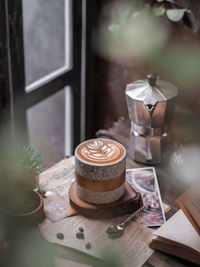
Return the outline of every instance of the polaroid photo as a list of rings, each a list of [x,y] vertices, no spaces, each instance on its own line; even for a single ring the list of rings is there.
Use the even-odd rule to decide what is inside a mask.
[[[143,200],[144,205],[148,203],[151,199],[154,203],[153,208],[145,208],[140,214],[136,220],[138,222],[146,226],[158,226],[162,225],[166,221],[162,203],[159,187],[155,170],[155,168],[151,167],[146,167],[144,168],[127,169],[126,172],[126,180],[130,185],[136,192],[140,192]]]

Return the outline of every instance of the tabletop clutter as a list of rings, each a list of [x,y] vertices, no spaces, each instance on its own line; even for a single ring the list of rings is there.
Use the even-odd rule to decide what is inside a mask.
[[[142,199],[140,194],[129,188],[125,178],[126,172],[126,150],[121,144],[115,141],[107,139],[93,139],[84,142],[77,147],[75,151],[75,172],[74,170],[75,181],[70,188],[69,195],[71,205],[81,214],[87,217],[114,217],[126,214],[135,211],[142,206]]]
[[[88,140],[78,146],[75,152],[75,157],[65,159],[40,175],[40,187],[43,191],[47,191],[44,208],[46,213],[47,219],[40,226],[41,233],[48,241],[73,248],[99,258],[102,257],[101,251],[108,248],[118,252],[128,266],[141,266],[151,255],[153,251],[149,246],[153,230],[146,227],[151,226],[161,226],[165,221],[165,216],[156,175],[154,167],[148,167],[133,169],[126,169],[125,161],[126,159],[126,149],[117,141],[101,138]]]
[[[186,246],[191,248],[186,254],[182,256],[184,249],[182,245],[180,253],[174,253],[166,244],[173,239],[173,232],[177,226],[174,215],[167,223],[164,214],[171,208],[162,202],[155,169],[150,166],[133,169],[126,169],[126,150],[123,145],[116,141],[104,138],[86,140],[75,149],[75,158],[66,159],[40,176],[40,187],[45,191],[54,192],[54,198],[47,198],[52,195],[47,193],[46,208],[47,221],[40,226],[42,234],[49,241],[77,249],[100,258],[98,250],[109,247],[123,250],[124,259],[130,257],[129,266],[140,266],[150,257],[153,252],[152,248],[158,249],[177,256],[182,257],[195,263],[200,263],[200,239],[195,230],[191,231],[191,225],[186,217],[185,229],[189,227],[196,245],[192,246],[192,241]],[[168,139],[167,137],[168,125],[171,119],[177,93],[177,88],[169,83],[159,80],[154,76],[149,76],[148,80],[135,82],[127,86],[126,92],[130,118],[132,122],[129,151],[133,159],[148,164],[161,162],[164,145]],[[183,234],[182,239],[174,238],[175,244],[184,243]],[[158,233],[148,227],[161,226]],[[179,222],[185,215],[179,216],[175,214]],[[85,246],[83,246],[80,240],[85,240]],[[167,235],[169,228],[171,234]]]

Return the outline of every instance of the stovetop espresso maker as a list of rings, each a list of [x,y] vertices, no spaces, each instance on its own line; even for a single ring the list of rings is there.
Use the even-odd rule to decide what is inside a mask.
[[[157,75],[151,75],[153,74],[147,76],[147,80],[138,80],[126,86],[126,95],[129,114],[131,122],[131,128],[129,149],[129,153],[133,159],[139,162],[147,164],[152,164],[161,163],[166,149],[170,146],[168,135],[168,129],[173,116],[176,98],[178,91],[176,86],[164,80],[159,80]]]

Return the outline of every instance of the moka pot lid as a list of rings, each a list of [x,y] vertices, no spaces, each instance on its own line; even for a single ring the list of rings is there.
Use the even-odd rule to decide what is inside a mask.
[[[136,81],[132,83],[127,85],[126,90],[126,95],[130,98],[137,101],[143,101],[145,105],[150,105],[154,106],[157,102],[160,102],[167,101],[176,96],[178,92],[178,88],[174,85],[173,84],[163,80],[159,80],[157,75],[153,75],[151,74],[147,76],[147,79],[143,80],[136,80]]]

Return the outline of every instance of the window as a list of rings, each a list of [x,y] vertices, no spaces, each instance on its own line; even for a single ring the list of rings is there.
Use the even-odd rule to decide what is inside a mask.
[[[81,80],[82,53],[83,49],[82,42],[82,19],[84,9],[81,0],[76,1],[70,0],[23,0],[19,1],[11,0],[4,0],[0,9],[0,17],[1,27],[0,40],[4,45],[0,48],[1,54],[1,62],[5,65],[0,67],[0,73],[4,74],[0,80],[0,85],[3,86],[2,94],[6,96],[9,95],[10,109],[6,108],[10,115],[12,128],[16,131],[19,129],[23,134],[23,138],[29,142],[34,146],[38,146],[37,150],[41,149],[40,141],[44,144],[44,151],[47,146],[51,147],[56,146],[62,149],[55,155],[50,151],[53,160],[58,160],[64,156],[72,153],[74,148],[79,144],[81,137],[81,112],[83,114],[81,98]],[[59,143],[55,136],[56,132],[60,134]],[[44,129],[45,122],[49,127]],[[47,156],[46,160],[52,160]],[[42,141],[46,139],[46,144]]]

